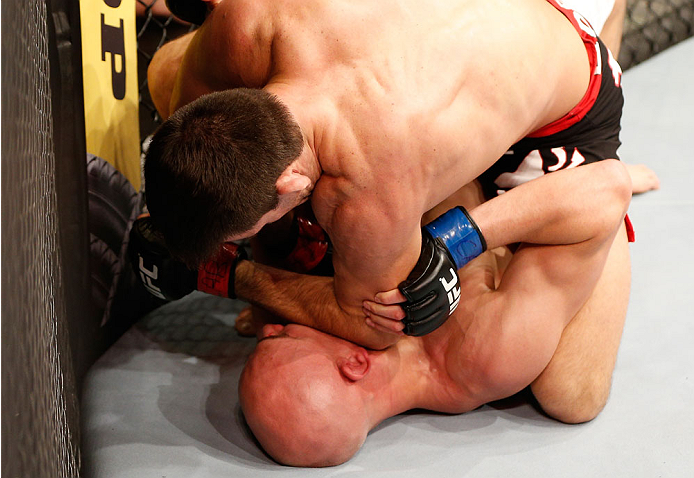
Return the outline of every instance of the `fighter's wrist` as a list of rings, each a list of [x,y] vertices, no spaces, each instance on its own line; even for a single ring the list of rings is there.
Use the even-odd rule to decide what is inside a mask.
[[[247,258],[247,253],[243,247],[230,242],[222,245],[214,258],[202,264],[197,273],[197,290],[210,294],[231,298],[236,298],[235,289],[235,279],[237,264],[243,259]]]
[[[242,259],[237,263],[234,278],[234,290],[237,297],[238,298],[246,300],[250,297],[249,291],[251,280],[255,270],[255,264],[250,260],[246,259]]]
[[[441,240],[448,250],[458,269],[462,268],[467,263],[484,252],[487,247],[486,241],[480,229],[467,211],[461,205],[450,210],[425,226],[424,230],[429,233],[432,237],[441,239]]]

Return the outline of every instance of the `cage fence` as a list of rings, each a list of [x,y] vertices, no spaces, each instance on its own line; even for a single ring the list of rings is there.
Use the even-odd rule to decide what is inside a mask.
[[[2,369],[2,476],[51,477],[73,477],[78,475],[80,464],[77,393],[69,343],[66,296],[58,226],[59,220],[56,178],[55,131],[53,124],[49,56],[48,8],[43,0],[29,0],[25,2],[3,2],[2,25],[12,25],[12,35],[9,28],[3,29],[2,56],[2,263]]]

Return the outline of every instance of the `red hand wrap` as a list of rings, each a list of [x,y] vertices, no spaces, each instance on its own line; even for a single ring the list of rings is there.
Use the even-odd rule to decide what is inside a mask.
[[[328,238],[324,230],[315,222],[311,219],[306,217],[298,216],[295,219],[298,225],[299,229],[296,245],[286,258],[287,267],[296,272],[303,273],[309,272],[317,266],[323,259],[328,251],[329,245]]]
[[[231,298],[235,298],[234,289],[234,279],[235,267],[238,260],[245,258],[245,251],[239,246],[231,242],[227,242],[222,245],[216,257],[209,261],[202,264],[198,271],[197,282],[197,290],[214,295]]]

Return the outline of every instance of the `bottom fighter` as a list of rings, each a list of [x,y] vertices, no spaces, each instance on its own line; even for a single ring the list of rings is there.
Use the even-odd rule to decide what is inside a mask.
[[[565,423],[581,423],[592,419],[603,409],[608,397],[623,324],[623,314],[586,312],[596,293],[598,277],[612,284],[605,293],[624,286],[622,267],[603,266],[613,243],[627,243],[627,231],[622,221],[628,202],[606,194],[585,194],[583,201],[604,204],[590,219],[576,217],[583,227],[586,239],[567,245],[520,245],[509,261],[509,253],[490,250],[458,270],[461,292],[458,307],[446,323],[432,333],[421,337],[406,336],[384,351],[371,351],[345,340],[302,325],[264,325],[258,345],[244,368],[239,385],[240,403],[249,426],[264,449],[279,463],[296,466],[330,466],[345,462],[359,450],[370,430],[387,418],[414,408],[460,414],[486,403],[512,395],[529,385],[545,413]],[[263,267],[243,260],[238,266],[236,284],[240,295],[252,295],[251,269]],[[553,177],[557,182],[570,172],[564,171]],[[587,173],[596,165],[588,165],[583,172]]]
[[[591,323],[577,318],[569,324],[592,342],[592,346],[576,351],[573,358],[579,370],[566,370],[549,380],[538,379],[553,355],[566,324],[556,309],[577,306],[567,303],[560,278],[567,274],[563,265],[568,247],[521,247],[495,288],[496,256],[487,252],[460,271],[462,298],[457,311],[440,329],[423,337],[405,337],[384,351],[369,351],[350,342],[301,325],[265,325],[256,349],[249,359],[241,377],[239,389],[241,405],[248,424],[264,449],[280,463],[297,466],[330,466],[345,462],[359,450],[370,430],[387,418],[414,408],[451,413],[466,412],[488,402],[512,395],[530,384],[541,406],[553,417],[566,422],[582,422],[592,419],[600,412],[607,398],[621,330],[621,324]],[[552,401],[562,389],[574,389],[575,398],[566,410],[557,411]],[[534,308],[516,309],[518,295],[535,295]]]

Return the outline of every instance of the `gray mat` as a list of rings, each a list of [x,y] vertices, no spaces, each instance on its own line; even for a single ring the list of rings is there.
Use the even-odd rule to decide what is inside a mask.
[[[241,367],[255,341],[238,337],[233,328],[234,318],[242,304],[197,294],[158,310],[143,319],[98,361],[87,377],[83,398],[84,451],[88,477],[186,478],[278,476],[517,477],[694,477],[694,379],[691,372],[694,361],[694,250],[688,244],[694,234],[694,201],[690,184],[694,179],[694,155],[687,143],[694,134],[694,39],[690,39],[626,72],[623,82],[626,99],[620,155],[626,162],[649,164],[661,178],[662,190],[633,198],[630,213],[638,239],[631,247],[633,262],[633,289],[610,400],[602,414],[593,422],[577,426],[563,425],[541,415],[522,394],[457,417],[416,412],[392,418],[371,432],[362,450],[347,464],[330,469],[312,470],[281,467],[270,460],[254,443],[239,412],[236,388]]]

